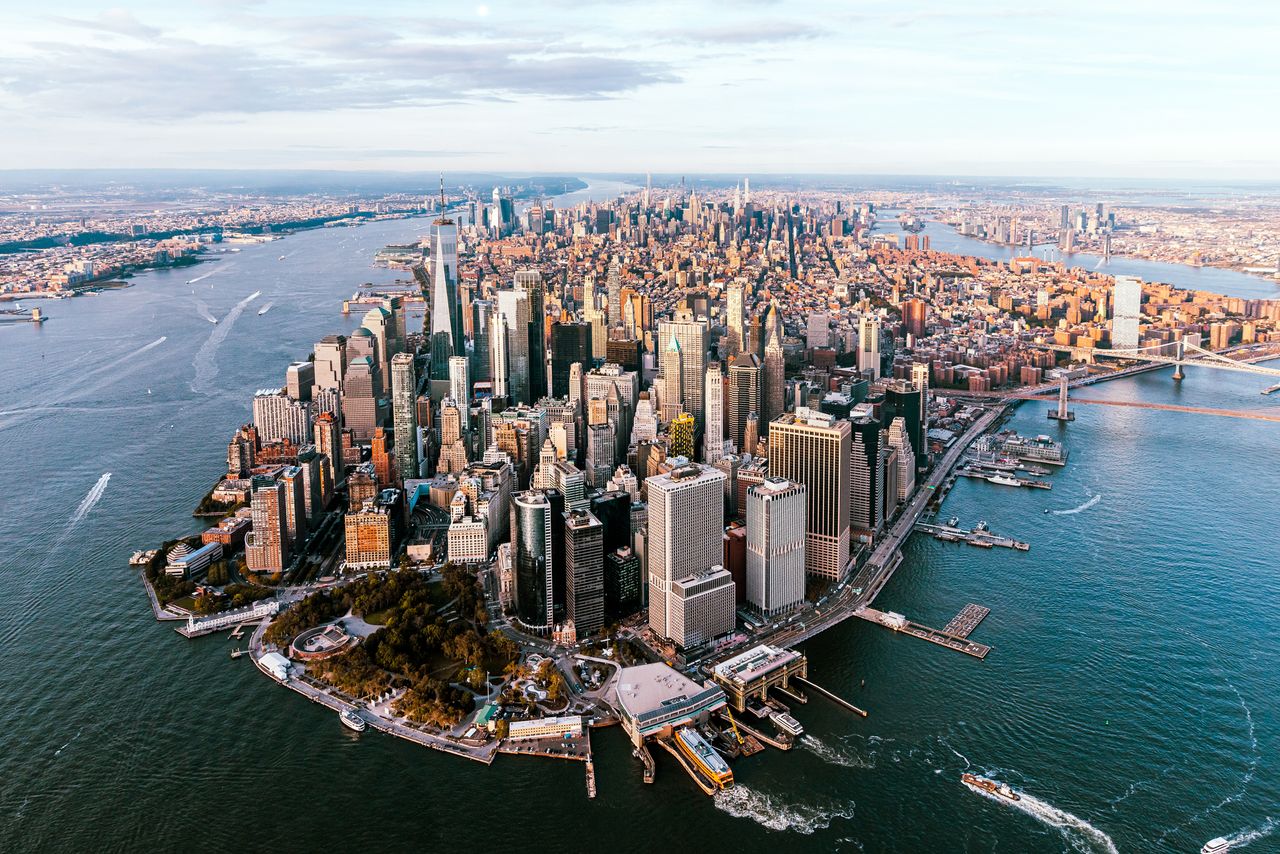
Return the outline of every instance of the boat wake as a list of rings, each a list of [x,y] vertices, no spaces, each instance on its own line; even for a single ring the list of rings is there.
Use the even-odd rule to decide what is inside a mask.
[[[60,755],[63,750],[65,749],[80,736],[83,731],[82,727],[75,735],[55,751],[54,756],[55,758]]]
[[[207,304],[201,300],[196,300],[196,305],[197,311],[203,319],[215,324],[217,323],[217,319],[211,312]]]
[[[234,323],[252,301],[261,295],[261,291],[255,291],[232,307],[221,323],[216,326],[194,357],[195,377],[191,385],[193,391],[202,392],[211,387],[212,382],[219,373],[215,358],[218,350],[222,343],[229,334]]]
[[[208,278],[213,275],[217,271],[211,271],[200,276],[194,278],[187,281],[187,284],[192,284],[200,282]]]
[[[1098,494],[1093,496],[1086,502],[1076,507],[1064,510],[1053,510],[1049,512],[1054,515],[1073,515],[1084,511],[1091,508],[1099,503],[1102,499],[1102,495]]]
[[[1267,817],[1264,823],[1259,827],[1240,831],[1230,836],[1225,837],[1231,850],[1245,847],[1252,843],[1270,836],[1277,826],[1277,821],[1271,817]]]
[[[1118,854],[1118,850],[1110,836],[1084,819],[1023,792],[1017,792],[1021,799],[1013,802],[1007,798],[964,783],[970,790],[998,803],[1017,809],[1060,831],[1070,847],[1079,852],[1105,852],[1109,854]]]
[[[828,764],[849,768],[872,769],[876,767],[873,758],[864,758],[853,751],[842,747],[837,747],[830,745],[813,735],[805,734],[798,740],[801,746],[821,759]]]
[[[112,474],[108,472],[103,474],[85,496],[70,519],[68,525],[73,526],[82,521],[93,508],[102,498]]]
[[[789,830],[804,835],[809,835],[829,827],[836,818],[851,819],[854,814],[854,802],[838,803],[826,808],[803,803],[789,802],[777,796],[758,791],[742,784],[736,784],[733,788],[719,791],[714,798],[716,808],[734,817],[750,819],[770,830],[781,831]]]

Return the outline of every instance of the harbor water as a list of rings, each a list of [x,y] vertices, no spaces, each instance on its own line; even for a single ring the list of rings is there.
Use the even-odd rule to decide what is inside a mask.
[[[1218,834],[1253,839],[1253,851],[1277,850],[1269,829],[1280,816],[1280,720],[1275,699],[1280,626],[1275,550],[1280,508],[1280,433],[1274,424],[1177,413],[1079,406],[1077,420],[1064,428],[1044,419],[1043,404],[1025,404],[1011,422],[1020,432],[1060,435],[1072,455],[1047,492],[961,479],[942,511],[1031,544],[1030,553],[943,543],[916,534],[878,606],[940,628],[969,601],[992,608],[972,637],[995,648],[983,662],[853,619],[807,644],[811,679],[871,712],[864,720],[817,696],[792,710],[808,731],[789,754],[773,750],[735,763],[736,788],[707,799],[666,754],[659,754],[657,782],[647,786],[619,728],[593,734],[600,797],[588,801],[580,763],[502,756],[489,768],[371,732],[352,734],[332,714],[264,678],[247,660],[229,661],[225,634],[188,642],[154,619],[128,554],[200,527],[188,514],[224,467],[226,438],[246,419],[253,390],[281,384],[285,367],[325,334],[353,329],[360,316],[342,317],[339,303],[363,281],[389,281],[395,273],[370,267],[374,250],[420,236],[428,222],[420,218],[301,233],[185,270],[143,274],[126,290],[48,304],[49,323],[0,326],[0,437],[9,453],[0,475],[0,732],[0,851],[424,849],[441,844],[644,852],[668,850],[674,837],[691,851],[1191,851]],[[1258,396],[1259,379],[1192,369],[1179,387],[1163,371],[1090,388],[1090,395],[1236,409],[1277,405]],[[1025,796],[1016,806],[976,794],[958,781],[965,770],[1006,781]]]

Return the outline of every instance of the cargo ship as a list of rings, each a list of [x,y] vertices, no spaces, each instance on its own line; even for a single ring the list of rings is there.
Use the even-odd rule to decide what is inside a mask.
[[[999,783],[993,780],[968,773],[963,773],[961,777],[962,782],[968,786],[988,794],[1002,797],[1011,801],[1018,801],[1022,798],[1006,783]]]
[[[675,741],[681,752],[709,779],[719,788],[726,789],[733,787],[733,774],[727,763],[697,731],[688,726],[677,731]]]

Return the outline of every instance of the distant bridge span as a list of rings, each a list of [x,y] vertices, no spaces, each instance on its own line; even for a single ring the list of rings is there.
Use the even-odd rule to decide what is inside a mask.
[[[1181,412],[1276,422],[1280,422],[1280,413],[1274,414],[1260,411],[1219,409],[1215,408],[1195,407],[1134,401],[1093,399],[1081,398],[1073,396],[1069,399],[1072,404],[1085,404]],[[1014,394],[1003,393],[991,395],[1006,399],[1029,400],[1047,400],[1042,394]],[[965,396],[962,392],[956,396]]]

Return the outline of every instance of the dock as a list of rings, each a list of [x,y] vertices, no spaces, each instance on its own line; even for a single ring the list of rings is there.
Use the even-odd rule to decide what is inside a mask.
[[[999,475],[1006,476],[1017,483],[1005,482],[996,485],[1001,485],[1047,489],[1052,489],[1052,483],[1048,481],[1018,478],[1003,472],[990,472],[966,467],[957,470],[956,475],[986,480]]]
[[[633,752],[641,761],[644,767],[643,776],[643,782],[647,784],[653,784],[656,774],[656,764],[653,757],[646,744],[643,744]]]
[[[806,687],[819,693],[841,706],[865,718],[868,717],[869,713],[826,689],[802,677],[793,677],[796,681],[801,683]]]
[[[948,623],[942,632],[958,637],[967,639],[972,632],[990,613],[990,609],[980,605],[969,603]]]
[[[898,615],[865,606],[855,611],[856,615],[863,619],[892,629],[971,656],[980,659],[985,659],[991,648],[986,645],[971,641],[964,637],[916,623]]]
[[[976,528],[967,531],[950,525],[940,525],[922,522],[917,522],[914,530],[929,534],[936,539],[948,542],[963,542],[976,547],[985,548],[1000,547],[1029,552],[1030,547],[1028,543]]]
[[[593,759],[588,758],[585,763],[586,782],[588,798],[593,800],[597,794],[597,789],[594,765]]]

